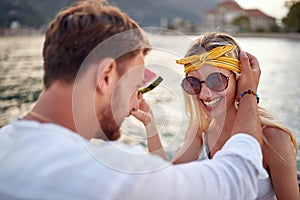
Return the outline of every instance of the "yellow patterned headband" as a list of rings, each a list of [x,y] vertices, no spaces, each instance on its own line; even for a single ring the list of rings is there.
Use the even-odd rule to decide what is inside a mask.
[[[204,64],[208,64],[214,66],[225,69],[240,73],[240,61],[234,58],[223,55],[229,52],[231,52],[237,47],[234,45],[226,45],[224,46],[220,46],[213,49],[207,52],[202,54],[189,56],[179,60],[176,60],[176,63],[184,65],[185,69],[185,73],[186,75],[191,71],[197,70],[197,69],[201,68]]]

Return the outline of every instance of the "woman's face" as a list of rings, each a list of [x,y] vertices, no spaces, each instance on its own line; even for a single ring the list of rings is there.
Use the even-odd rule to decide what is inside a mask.
[[[218,92],[212,90],[207,87],[207,83],[201,83],[201,90],[199,94],[197,94],[197,98],[200,107],[201,107],[208,117],[213,118],[222,116],[226,113],[228,109],[234,108],[234,104],[236,95],[236,81],[234,73],[228,70],[223,69],[219,68],[209,65],[204,65],[203,67],[197,70],[189,72],[188,76],[196,77],[200,81],[205,81],[210,74],[215,73],[220,73],[224,75],[229,78],[227,87],[225,90]]]

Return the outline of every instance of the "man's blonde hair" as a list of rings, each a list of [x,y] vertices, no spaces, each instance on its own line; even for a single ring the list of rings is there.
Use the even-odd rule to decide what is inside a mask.
[[[115,49],[129,49],[133,50],[116,59],[118,63],[124,57],[128,58],[134,56],[143,51],[145,55],[150,49],[150,45],[148,40],[144,33],[140,28],[138,24],[127,15],[121,11],[116,7],[109,5],[104,1],[98,0],[84,0],[86,1],[81,1],[76,5],[68,8],[58,13],[47,29],[43,52],[44,64],[44,84],[47,89],[55,79],[69,83],[74,80],[83,61],[95,47],[104,41],[120,33],[132,30],[132,34],[128,34],[123,38],[119,38],[118,43],[113,47],[111,47],[112,51]]]

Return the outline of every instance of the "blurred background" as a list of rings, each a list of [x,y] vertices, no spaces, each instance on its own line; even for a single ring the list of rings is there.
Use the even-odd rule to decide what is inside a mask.
[[[299,0],[254,0],[250,1],[244,0],[183,0],[163,0],[159,1],[145,0],[109,0],[110,3],[119,7],[135,20],[142,26],[162,27],[186,33],[197,33],[202,30],[216,29],[217,28],[231,33],[262,32],[300,32],[299,17]],[[45,29],[50,21],[58,11],[70,5],[74,4],[75,0],[0,0],[0,34],[5,35],[42,33]]]
[[[209,31],[219,31],[226,32],[234,36],[243,49],[257,56],[261,64],[262,72],[259,91],[261,98],[261,105],[266,108],[293,132],[300,144],[300,65],[300,1],[276,0],[254,0],[250,1],[242,0],[162,0],[158,1],[148,0],[111,0],[110,3],[119,7],[135,20],[143,27],[157,27],[146,29],[154,49],[147,59],[147,66],[165,79],[154,91],[144,96],[152,106],[163,142],[169,156],[172,157],[182,142],[186,130],[187,120],[184,110],[183,99],[180,86],[180,82],[184,75],[180,66],[176,66],[174,60],[183,57],[190,43],[202,33]],[[45,29],[58,11],[74,3],[76,1],[68,0],[0,0],[0,128],[12,119],[26,113],[37,99],[43,87],[42,82],[43,69],[42,52]],[[124,123],[122,127],[123,134],[122,141],[128,144],[141,144],[146,147],[145,133],[141,124],[130,117]]]

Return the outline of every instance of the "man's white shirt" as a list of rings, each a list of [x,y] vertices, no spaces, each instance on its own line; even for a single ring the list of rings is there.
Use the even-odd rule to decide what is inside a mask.
[[[238,134],[230,138],[221,150],[211,160],[199,161],[178,165],[173,165],[157,156],[148,154],[140,146],[129,147],[117,142],[107,142],[96,145],[91,143],[76,133],[57,125],[49,123],[39,123],[34,121],[20,120],[16,119],[10,124],[4,127],[0,131],[0,199],[114,199],[226,199],[255,199],[258,191],[258,179],[268,176],[262,165],[262,153],[258,142],[252,137],[246,134]]]

